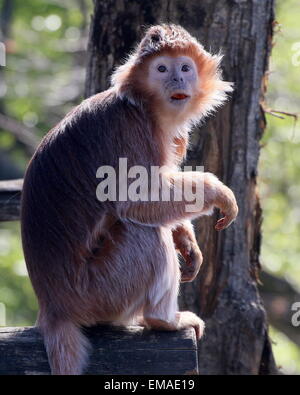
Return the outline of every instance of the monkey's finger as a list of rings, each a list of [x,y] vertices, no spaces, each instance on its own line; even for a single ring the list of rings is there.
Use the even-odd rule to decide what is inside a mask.
[[[181,268],[181,282],[191,282],[194,280],[198,273],[200,268],[200,266],[198,267],[194,265],[195,266],[188,266],[187,264],[182,267]]]
[[[221,230],[224,229],[224,222],[225,218],[222,218],[218,220],[215,226],[216,231],[217,230]]]
[[[181,277],[181,283],[190,282],[191,282],[196,278],[197,274],[196,272],[196,275],[193,271],[193,273],[183,273]]]

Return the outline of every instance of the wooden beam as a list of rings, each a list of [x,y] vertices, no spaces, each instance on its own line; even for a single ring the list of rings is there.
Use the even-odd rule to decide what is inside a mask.
[[[21,178],[16,180],[0,181],[0,221],[11,221],[20,219],[20,207],[21,193],[23,182]]]
[[[176,332],[151,331],[141,327],[133,326],[124,328],[120,327],[98,326],[84,330],[92,344],[92,352],[86,374],[94,374],[101,375],[110,374],[141,375],[145,374],[156,375],[175,375],[198,374],[197,345],[194,328],[188,329]],[[0,375],[34,375],[51,374],[42,338],[37,328],[27,327],[23,328],[0,328]]]

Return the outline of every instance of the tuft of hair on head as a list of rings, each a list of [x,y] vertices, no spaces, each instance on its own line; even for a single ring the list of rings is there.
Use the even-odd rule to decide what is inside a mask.
[[[124,64],[118,67],[114,72],[111,79],[112,84],[117,90],[121,97],[132,98],[132,102],[137,102],[136,98],[140,98],[145,91],[140,81],[145,81],[145,76],[141,77],[141,70],[145,72],[145,66],[149,60],[156,56],[162,55],[181,56],[183,55],[191,57],[195,62],[197,66],[199,78],[199,94],[195,99],[191,114],[191,122],[197,122],[220,106],[226,101],[229,92],[233,91],[233,84],[223,80],[220,65],[223,55],[220,53],[214,55],[205,50],[201,43],[181,26],[173,24],[162,24],[149,27],[146,31],[144,36],[133,52],[129,55]]]

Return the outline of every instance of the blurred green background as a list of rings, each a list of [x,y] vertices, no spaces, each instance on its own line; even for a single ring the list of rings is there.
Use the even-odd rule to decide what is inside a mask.
[[[15,126],[25,126],[40,139],[48,130],[60,120],[67,111],[82,99],[85,76],[85,54],[90,16],[92,12],[92,1],[86,0],[42,0],[0,0],[0,40],[6,43],[8,64],[0,69],[0,111],[16,122]],[[277,113],[281,118],[271,115],[274,110],[297,114],[300,107],[300,0],[277,0],[274,45],[271,61],[266,106],[267,128],[263,137],[259,173],[259,191],[264,212],[263,233],[262,263],[265,270],[284,278],[300,291],[300,207],[299,203],[300,191],[300,144],[299,123],[295,122],[295,117]],[[19,222],[11,223],[0,223],[0,325],[21,326],[34,324],[37,310],[37,304],[27,275],[21,248]],[[18,137],[0,126],[0,179],[21,177],[30,155],[31,147],[25,147]],[[271,333],[276,361],[286,373],[300,374],[300,347],[289,340],[287,336],[271,327]]]
[[[300,124],[295,117],[277,113],[282,119],[266,113],[267,127],[262,140],[262,146],[259,169],[259,189],[264,219],[263,224],[262,265],[265,270],[284,278],[294,286],[296,290],[300,291],[300,208],[299,200],[300,194]],[[269,78],[266,107],[270,110],[275,110],[289,113],[300,116],[300,5],[299,0],[277,0],[274,43],[269,70]],[[284,334],[276,331],[272,327],[270,336],[274,342],[273,349],[277,363],[282,366],[284,371],[288,373],[300,374],[300,347],[289,340]]]

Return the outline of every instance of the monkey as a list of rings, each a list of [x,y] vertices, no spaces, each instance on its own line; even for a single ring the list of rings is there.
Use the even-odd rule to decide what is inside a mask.
[[[179,311],[177,299],[180,281],[192,281],[197,274],[202,262],[202,256],[190,221],[202,215],[211,215],[216,207],[223,215],[216,224],[216,230],[225,229],[234,221],[238,213],[237,203],[233,192],[210,172],[180,171],[179,167],[188,146],[191,127],[225,102],[232,89],[231,83],[223,81],[220,68],[221,56],[211,54],[181,26],[173,24],[163,24],[149,27],[135,49],[121,65],[113,71],[110,88],[82,101],[45,135],[29,163],[24,178],[21,206],[21,232],[24,255],[29,275],[38,300],[39,310],[36,324],[42,334],[52,374],[57,375],[83,374],[87,368],[90,346],[82,328],[100,324],[124,325],[137,322],[149,329],[173,331],[193,327],[198,340],[203,335],[205,323],[193,312]],[[127,158],[128,166],[142,166],[150,172],[152,166],[165,167],[159,175],[158,192],[165,185],[169,185],[171,190],[170,199],[144,200],[116,199],[98,200],[96,192],[99,182],[95,174],[102,165],[117,169],[120,158]],[[203,205],[196,210],[190,212],[185,206],[191,201],[183,196],[177,201],[174,197],[174,186],[183,183],[194,191],[198,182],[203,184]],[[186,259],[187,267],[180,273],[177,250]]]

